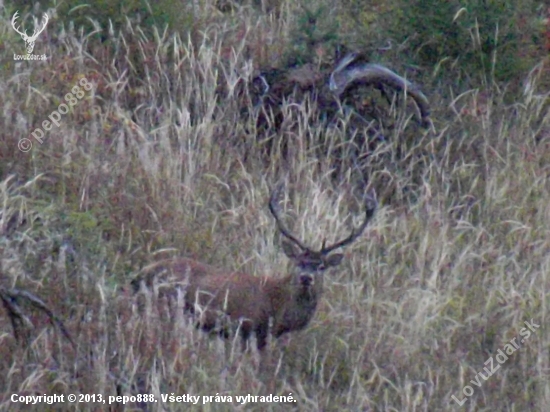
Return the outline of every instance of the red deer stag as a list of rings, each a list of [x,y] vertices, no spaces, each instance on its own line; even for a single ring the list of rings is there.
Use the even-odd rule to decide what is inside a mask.
[[[242,273],[228,273],[191,259],[181,258],[156,263],[144,269],[142,273],[133,283],[136,289],[145,277],[149,286],[161,269],[171,274],[170,284],[187,284],[185,295],[185,309],[197,318],[197,326],[206,331],[215,330],[225,337],[229,337],[229,331],[224,321],[238,322],[244,349],[251,334],[255,333],[258,349],[262,350],[266,346],[269,328],[276,339],[285,333],[304,329],[313,317],[323,288],[322,272],[341,263],[344,255],[332,252],[353,242],[359,237],[373,216],[377,206],[375,199],[369,196],[364,204],[366,209],[363,223],[345,238],[327,247],[324,241],[320,251],[315,251],[308,247],[286,229],[279,216],[276,199],[281,187],[272,192],[269,203],[269,208],[282,235],[288,239],[282,241],[283,250],[295,266],[294,272],[282,278],[258,277]]]

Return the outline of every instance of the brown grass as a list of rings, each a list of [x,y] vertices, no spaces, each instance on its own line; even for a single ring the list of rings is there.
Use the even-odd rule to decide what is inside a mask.
[[[342,178],[338,188],[326,175],[329,160],[315,157],[319,152],[302,143],[325,132],[303,122],[291,131],[289,166],[281,167],[277,155],[268,163],[258,150],[253,124],[240,116],[236,99],[215,92],[252,57],[278,55],[277,45],[268,39],[286,36],[285,16],[257,21],[243,14],[236,25],[211,24],[195,44],[177,36],[148,38],[136,26],[100,45],[69,31],[62,38],[53,26],[37,41],[35,52],[49,56],[46,62],[13,62],[12,53],[23,53],[24,45],[5,20],[0,27],[0,37],[8,40],[0,51],[5,63],[0,80],[3,109],[0,144],[0,288],[31,291],[64,322],[76,348],[52,325],[46,313],[19,302],[35,329],[27,331],[28,345],[14,339],[7,311],[0,314],[0,410],[108,410],[109,405],[88,403],[26,406],[9,401],[12,394],[28,395],[79,394],[123,395],[154,394],[157,400],[148,410],[183,410],[188,404],[160,402],[161,394],[205,396],[292,395],[296,403],[216,403],[195,405],[195,410],[404,411],[435,411],[459,409],[451,396],[461,399],[464,385],[473,385],[474,393],[461,408],[473,411],[546,411],[550,408],[548,308],[550,284],[549,219],[550,120],[546,94],[538,88],[542,70],[534,70],[525,81],[525,91],[514,104],[505,105],[499,91],[466,91],[430,90],[436,133],[419,131],[409,156],[390,158],[370,179],[375,186],[379,178],[395,186],[396,200],[382,206],[364,235],[347,250],[344,264],[325,280],[325,293],[310,327],[271,348],[277,365],[275,376],[259,375],[257,353],[240,353],[238,340],[226,345],[195,330],[181,310],[172,318],[167,302],[150,297],[143,312],[128,288],[129,279],[145,265],[165,257],[188,256],[219,267],[278,277],[284,275],[289,263],[279,249],[275,226],[266,207],[269,190],[280,178],[287,178],[293,186],[288,211],[294,232],[312,246],[319,247],[323,238],[333,241],[347,234],[358,206],[351,179]],[[480,388],[471,384],[487,359],[497,354],[532,319],[541,326]],[[82,77],[94,85],[40,144],[29,134],[42,124]],[[391,153],[408,121],[403,118],[384,147]],[[27,154],[16,147],[21,138],[30,138],[34,146]],[[125,410],[145,407],[131,402]]]

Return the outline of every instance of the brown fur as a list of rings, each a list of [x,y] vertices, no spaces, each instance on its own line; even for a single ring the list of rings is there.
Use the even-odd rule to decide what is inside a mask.
[[[164,285],[187,285],[185,295],[185,310],[195,315],[199,327],[206,331],[218,330],[224,336],[229,336],[229,325],[239,325],[244,344],[251,334],[255,333],[259,350],[265,347],[271,320],[272,326],[271,332],[276,338],[287,332],[304,329],[314,315],[323,285],[322,276],[309,274],[298,269],[295,273],[282,278],[258,277],[239,272],[225,273],[213,267],[191,259],[181,258],[157,263],[144,269],[143,274],[147,275],[149,286],[155,274],[163,270],[172,275],[163,281]],[[225,324],[224,319],[229,320],[229,324]]]
[[[362,232],[373,215],[377,206],[374,198],[372,207],[367,207],[364,223],[346,238],[329,246],[325,246],[325,241],[320,251],[314,251],[306,246],[286,229],[278,217],[275,201],[279,189],[272,194],[269,204],[269,208],[275,219],[279,230],[286,239],[282,241],[283,250],[295,266],[293,272],[281,278],[258,277],[243,273],[223,271],[192,259],[180,258],[156,263],[144,269],[140,275],[132,282],[136,290],[143,281],[150,286],[155,278],[159,278],[162,272],[167,275],[159,285],[159,292],[167,287],[172,293],[177,285],[185,287],[185,310],[193,314],[199,327],[206,331],[216,330],[225,337],[229,336],[231,328],[236,325],[240,331],[244,346],[253,332],[256,336],[258,349],[264,349],[270,332],[277,338],[285,333],[304,329],[313,317],[323,288],[322,272],[341,263],[343,255],[332,251],[355,241]]]

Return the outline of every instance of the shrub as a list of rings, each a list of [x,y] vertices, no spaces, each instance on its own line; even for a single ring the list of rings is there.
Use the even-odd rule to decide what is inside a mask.
[[[435,0],[417,1],[407,1],[397,0],[389,18],[385,19],[391,36],[401,44],[406,44],[405,50],[411,63],[432,67],[435,73],[441,73],[442,69],[451,70],[462,79],[478,78],[499,81],[510,81],[527,71],[533,64],[541,34],[537,32],[534,24],[536,17],[536,4],[532,1],[518,3],[511,0],[501,1],[457,0],[442,2]]]

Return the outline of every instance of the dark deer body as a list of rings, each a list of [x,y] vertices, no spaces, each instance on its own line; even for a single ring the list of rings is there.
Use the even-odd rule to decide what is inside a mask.
[[[216,330],[227,337],[232,326],[237,325],[245,345],[252,333],[256,335],[258,350],[265,347],[269,332],[277,338],[285,333],[304,329],[313,317],[323,288],[322,272],[341,263],[344,255],[330,252],[352,242],[359,236],[374,213],[375,205],[367,207],[365,219],[360,228],[345,239],[329,247],[323,246],[320,251],[313,251],[305,246],[284,228],[276,212],[275,201],[276,190],[272,195],[269,206],[281,233],[290,240],[282,243],[285,254],[291,259],[295,266],[293,273],[282,278],[258,277],[238,272],[228,273],[191,259],[181,258],[154,264],[144,270],[148,284],[161,269],[171,274],[168,284],[178,283],[186,286],[185,297],[185,309],[194,315],[197,321],[197,326],[206,331]]]

